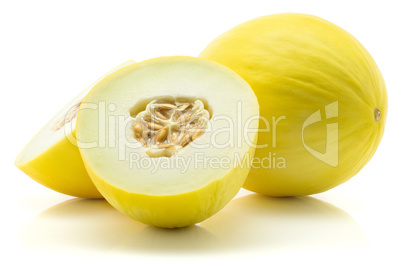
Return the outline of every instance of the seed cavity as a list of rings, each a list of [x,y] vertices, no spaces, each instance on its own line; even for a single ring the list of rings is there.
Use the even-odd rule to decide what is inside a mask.
[[[181,150],[204,133],[210,117],[209,113],[204,107],[202,100],[188,101],[181,100],[170,101],[156,100],[150,102],[143,111],[137,114],[134,119],[133,126],[134,136],[143,146],[150,157],[160,157],[162,156],[169,157],[175,154]]]
[[[79,110],[80,104],[81,106],[81,101],[71,107],[68,111],[66,115],[58,120],[52,127],[51,130],[55,131],[59,130],[74,119],[77,115]]]

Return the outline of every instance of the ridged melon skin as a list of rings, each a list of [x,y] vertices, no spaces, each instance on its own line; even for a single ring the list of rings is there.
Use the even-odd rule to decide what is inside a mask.
[[[103,198],[92,182],[84,166],[79,150],[75,141],[74,133],[70,133],[53,146],[44,153],[24,164],[18,165],[18,168],[39,183],[51,189],[64,194],[84,198]]]
[[[251,85],[259,101],[260,107],[260,115],[266,118],[272,123],[272,117],[287,116],[278,123],[276,137],[276,148],[273,144],[272,132],[259,132],[258,145],[268,144],[267,148],[257,148],[255,156],[261,159],[271,154],[286,159],[286,168],[252,168],[244,185],[245,189],[272,196],[308,195],[325,191],[346,181],[356,174],[368,162],[375,152],[383,135],[387,112],[387,95],[384,80],[375,62],[363,46],[351,35],[344,30],[330,22],[314,16],[301,14],[287,13],[261,17],[242,24],[226,32],[210,43],[199,56],[216,61],[230,68],[236,72]],[[318,159],[308,152],[303,144],[302,135],[303,124],[309,116],[319,110],[325,119],[325,106],[338,101],[338,116],[327,123],[338,123],[338,153],[336,166],[331,166]],[[326,130],[324,123],[305,129],[305,144],[325,154]],[[381,112],[381,119],[377,121],[374,115],[375,108]]]

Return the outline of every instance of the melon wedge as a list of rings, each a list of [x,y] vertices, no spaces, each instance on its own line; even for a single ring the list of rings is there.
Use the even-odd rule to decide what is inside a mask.
[[[32,139],[21,152],[15,161],[15,165],[34,180],[49,188],[61,193],[78,197],[93,198],[100,198],[102,197],[96,189],[90,179],[86,171],[76,144],[75,135],[75,130],[76,116],[81,102],[89,91],[100,81],[108,75],[121,68],[130,64],[134,63],[134,61],[128,61],[111,70],[96,81],[84,90],[57,113]]]

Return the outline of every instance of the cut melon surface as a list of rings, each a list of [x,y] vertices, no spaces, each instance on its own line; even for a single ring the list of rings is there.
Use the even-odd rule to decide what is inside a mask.
[[[150,225],[172,228],[192,225],[209,217],[221,209],[234,197],[241,187],[249,171],[254,151],[254,145],[257,139],[259,106],[256,97],[248,84],[234,72],[219,64],[197,58],[176,56],[152,59],[122,68],[97,84],[84,100],[77,118],[77,140],[84,163],[95,185],[108,202],[122,212],[137,220]]]
[[[100,198],[102,197],[93,184],[85,168],[77,146],[75,136],[76,116],[78,112],[80,104],[88,92],[100,81],[108,75],[121,68],[130,64],[134,63],[134,61],[128,61],[109,71],[93,83],[74,98],[53,117],[31,140],[25,147],[18,156],[15,161],[15,165],[34,180],[49,188],[61,193],[78,197],[93,198]]]

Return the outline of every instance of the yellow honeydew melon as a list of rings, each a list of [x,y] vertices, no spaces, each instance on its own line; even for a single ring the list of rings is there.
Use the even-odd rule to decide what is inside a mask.
[[[239,76],[228,68],[214,62],[197,58],[176,56],[153,59],[125,67],[109,76],[96,85],[84,100],[77,118],[77,140],[84,163],[96,187],[111,205],[136,220],[151,225],[170,228],[188,226],[204,220],[220,210],[234,197],[241,187],[249,171],[258,131],[258,101],[249,85]],[[186,118],[182,122],[174,118]],[[191,132],[191,139],[186,139]]]
[[[32,139],[24,148],[15,161],[15,165],[34,180],[49,188],[64,194],[80,197],[91,198],[100,198],[102,197],[93,184],[84,166],[76,143],[75,134],[75,128],[76,116],[81,102],[89,91],[101,80],[108,75],[125,66],[134,63],[134,61],[128,61],[111,70],[96,81],[84,90],[57,113]]]
[[[387,112],[387,97],[386,88],[380,72],[373,59],[362,45],[351,35],[339,27],[323,19],[309,15],[288,13],[260,17],[244,23],[226,32],[210,43],[199,57],[216,61],[234,70],[250,84],[259,100],[261,120],[258,144],[255,155],[258,163],[253,166],[243,188],[267,195],[278,196],[308,195],[325,191],[346,181],[357,173],[369,160],[375,152],[383,135]]]

